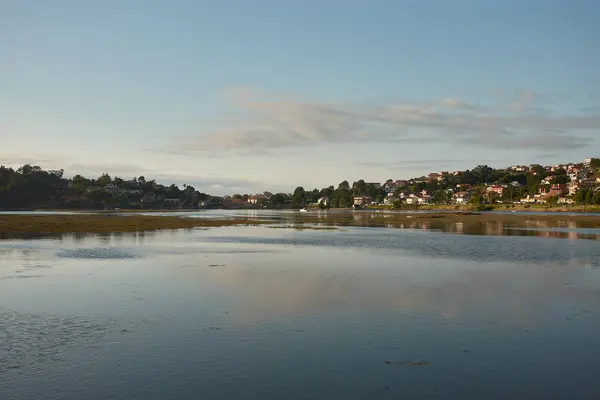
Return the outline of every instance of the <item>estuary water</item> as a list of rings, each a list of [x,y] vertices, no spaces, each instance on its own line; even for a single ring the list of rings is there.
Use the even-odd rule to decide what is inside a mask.
[[[255,226],[101,235],[64,235],[41,239],[0,241],[0,399],[282,399],[397,399],[401,398],[466,399],[600,399],[600,242],[575,236],[545,237],[541,236],[459,235],[425,229],[399,229],[347,227],[337,230],[293,230]]]

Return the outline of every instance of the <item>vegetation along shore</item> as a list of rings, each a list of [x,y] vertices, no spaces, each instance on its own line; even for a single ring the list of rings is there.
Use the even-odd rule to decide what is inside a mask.
[[[253,217],[237,217],[233,219],[209,219],[174,216],[125,215],[116,213],[84,214],[67,215],[63,214],[26,214],[0,215],[0,238],[9,238],[30,235],[45,235],[67,233],[93,233],[134,232],[173,229],[185,229],[245,225],[264,225],[302,229],[319,229],[342,226],[428,229],[472,233],[508,228],[600,228],[600,215],[554,214],[482,213],[472,212],[359,212],[347,211],[337,212],[315,211],[306,213],[286,213],[257,219]]]
[[[388,179],[384,182],[371,182],[360,179],[351,183],[345,180],[338,184],[310,190],[298,185],[292,193],[272,193],[268,191],[255,194],[251,193],[216,196],[204,193],[187,184],[182,187],[172,184],[167,186],[141,176],[125,179],[104,174],[94,178],[87,178],[80,175],[65,178],[63,170],[44,170],[38,166],[25,165],[17,169],[0,166],[0,210],[66,209],[77,210],[112,210],[117,209],[168,210],[210,208],[259,208],[288,209],[313,206],[323,208],[345,208],[386,207],[398,209],[429,206],[433,209],[451,209],[455,207],[483,210],[500,207],[515,207],[526,210],[530,207],[547,207],[552,211],[560,211],[573,207],[600,206],[600,158],[589,158],[579,162],[544,166],[537,164],[508,166],[503,168],[494,168],[481,164],[469,170],[432,172],[427,175],[408,179]]]
[[[226,219],[218,220],[172,216],[124,215],[104,213],[100,214],[82,214],[66,215],[62,214],[32,215],[17,214],[9,215],[0,215],[0,238],[7,238],[38,234],[42,235],[64,233],[99,233],[147,231],[169,229],[185,229],[214,227],[238,225],[255,225],[262,222],[248,219]]]

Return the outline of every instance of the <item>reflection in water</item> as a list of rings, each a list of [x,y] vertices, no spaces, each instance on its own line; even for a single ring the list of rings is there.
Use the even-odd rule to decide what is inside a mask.
[[[348,228],[341,230],[296,231],[262,226],[112,235],[65,235],[56,239],[0,241],[0,279],[0,303],[0,398],[23,400],[98,398],[125,399],[203,398],[216,399],[342,398],[346,399],[447,398],[475,399],[536,398],[598,398],[596,348],[600,347],[600,336],[589,333],[600,330],[600,248],[595,241],[524,238],[522,228],[485,222],[478,227],[483,236],[473,236],[470,224],[455,222],[453,235],[434,232],[443,221],[406,221],[403,229]],[[567,235],[580,227],[530,224],[527,231],[556,229]],[[396,227],[394,218],[385,218],[385,223]]]
[[[580,220],[576,221],[568,221],[555,218],[547,220],[529,220],[525,217],[517,217],[495,220],[482,219],[481,221],[470,219],[463,221],[455,219],[447,219],[442,216],[426,216],[428,215],[397,218],[403,214],[391,213],[362,212],[352,213],[348,220],[344,217],[333,218],[325,212],[316,213],[316,219],[323,221],[313,225],[320,226],[335,225],[344,226],[380,227],[443,232],[464,235],[513,236],[534,236],[555,238],[584,239],[600,239],[600,228],[595,221]],[[279,216],[280,221],[290,224],[303,224],[303,216],[291,214]]]
[[[587,216],[583,214],[573,216],[556,213],[544,216],[534,214],[488,213],[467,213],[463,216],[455,213],[413,213],[358,211],[354,212],[340,211],[314,210],[308,213],[274,210],[247,210],[241,211],[213,210],[214,211],[179,213],[152,213],[153,216],[172,215],[210,219],[246,219],[252,221],[270,222],[274,225],[292,227],[310,226],[317,227],[345,226],[393,228],[411,230],[432,231],[465,235],[508,236],[533,236],[553,238],[584,239],[600,240],[600,226],[597,219],[598,215]],[[89,238],[101,241],[107,244],[130,243],[132,233],[113,232],[93,234],[89,233],[63,233],[33,234],[15,233],[13,238],[23,239],[62,238],[67,241],[84,242]],[[163,230],[162,236],[166,232],[175,238],[193,231],[184,229]],[[143,243],[146,236],[151,237],[157,232],[135,232],[138,244]]]
[[[448,235],[425,231],[403,230],[397,229],[382,231],[378,229],[356,228],[347,228],[344,232],[336,231],[329,233],[320,230],[318,235],[291,230],[281,236],[269,235],[245,236],[225,235],[221,236],[215,235],[207,236],[203,241],[222,243],[244,243],[254,245],[263,245],[278,246],[282,245],[305,246],[314,246],[363,249],[377,254],[398,255],[414,254],[427,258],[437,258],[465,260],[480,262],[490,262],[497,261],[514,263],[535,262],[571,262],[575,260],[582,263],[588,263],[595,268],[600,266],[600,247],[593,241],[583,240],[569,241],[552,238],[541,240],[520,235],[510,235],[502,237],[489,236]]]
[[[351,308],[374,313],[396,312],[400,313],[423,312],[434,313],[446,319],[493,318],[499,325],[518,325],[530,328],[538,327],[540,320],[555,313],[554,299],[567,298],[571,301],[592,304],[598,300],[598,287],[579,283],[579,279],[587,274],[587,266],[579,262],[570,262],[567,269],[563,263],[551,263],[543,273],[539,271],[516,272],[514,268],[494,268],[479,270],[468,267],[459,272],[441,277],[422,277],[431,271],[392,270],[379,274],[368,273],[359,267],[364,263],[380,261],[375,258],[356,255],[341,273],[305,271],[286,258],[286,265],[293,267],[275,271],[258,267],[240,269],[222,268],[211,273],[211,280],[225,291],[235,293],[244,298],[230,311],[230,316],[242,325],[271,318],[317,313],[342,312]],[[420,262],[417,258],[407,261],[416,264]],[[576,283],[576,290],[567,283]],[[577,315],[584,310],[573,311]]]

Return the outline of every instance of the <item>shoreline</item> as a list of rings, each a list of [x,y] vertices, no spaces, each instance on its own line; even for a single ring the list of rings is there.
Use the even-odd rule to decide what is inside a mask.
[[[456,225],[479,226],[531,227],[558,228],[600,228],[600,215],[582,215],[558,213],[551,214],[503,213],[486,213],[468,211],[428,213],[419,212],[385,213],[356,213],[349,210],[346,212],[326,213],[295,213],[261,219],[239,217],[235,219],[221,218],[217,219],[189,218],[178,216],[126,215],[115,213],[83,214],[53,214],[40,215],[8,214],[0,215],[0,239],[32,235],[38,235],[72,233],[93,233],[133,232],[220,227],[231,226],[284,225],[295,228],[351,226],[365,227],[407,228],[414,227],[421,228],[442,229]]]
[[[369,206],[365,208],[356,209],[362,211],[375,211],[379,210],[396,211],[405,213],[429,211],[432,212],[440,211],[447,212],[469,212],[506,213],[510,212],[531,213],[541,212],[548,213],[600,213],[600,205],[580,205],[558,206],[536,205],[508,204],[487,205],[482,207],[475,205],[422,205],[408,206],[401,208],[395,208],[391,206]],[[45,212],[93,214],[147,213],[173,213],[208,212],[217,210],[230,211],[252,211],[256,210],[281,211],[296,211],[304,206],[310,210],[320,210],[327,211],[316,206],[307,205],[288,208],[271,207],[263,208],[207,208],[185,209],[121,209],[117,210],[91,209],[46,209],[42,208],[32,209],[11,210],[7,209],[0,209],[0,213],[5,212]],[[357,211],[353,209],[345,207],[331,207],[327,210],[344,211]]]
[[[425,205],[420,206],[401,208],[394,208],[390,206],[371,206],[364,208],[356,209],[364,211],[374,211],[381,210],[402,212],[404,213],[429,211],[434,212],[438,211],[443,212],[466,212],[507,213],[511,212],[528,213],[537,213],[544,212],[561,214],[562,213],[596,213],[600,214],[600,206],[591,205],[585,206],[545,206],[537,205],[533,206],[515,205],[490,205],[489,208],[481,209],[477,206],[461,205]],[[332,207],[328,210],[343,211],[353,211],[353,208],[338,208]],[[318,207],[310,207],[311,210],[318,210]]]
[[[123,232],[136,232],[166,230],[204,228],[243,225],[258,225],[266,222],[247,219],[219,219],[187,218],[176,216],[119,215],[118,213],[86,214],[81,214],[58,214],[34,215],[10,214],[0,215],[0,239],[30,235],[37,235],[72,233],[100,233]]]

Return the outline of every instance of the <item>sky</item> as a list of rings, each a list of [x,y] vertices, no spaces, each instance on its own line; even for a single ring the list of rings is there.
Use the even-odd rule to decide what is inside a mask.
[[[67,175],[99,176],[103,172],[128,178],[141,175],[165,183],[192,184],[199,190],[216,195],[319,188],[362,179],[373,182],[414,177],[434,172],[472,168],[479,164],[501,167],[516,164],[569,162],[600,155],[600,15],[598,0],[363,0],[216,0],[106,0],[102,1],[58,0],[0,0],[0,164],[18,167],[26,163],[49,169],[64,168]]]

